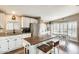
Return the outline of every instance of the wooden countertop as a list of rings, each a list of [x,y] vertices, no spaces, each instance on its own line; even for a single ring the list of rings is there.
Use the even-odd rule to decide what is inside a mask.
[[[39,43],[53,38],[54,37],[52,37],[49,35],[44,35],[46,36],[38,37],[32,37],[26,38],[23,40],[27,41],[32,45],[38,44]]]

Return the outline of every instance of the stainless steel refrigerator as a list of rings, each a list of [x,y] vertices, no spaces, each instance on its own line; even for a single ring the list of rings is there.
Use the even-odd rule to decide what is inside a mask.
[[[38,36],[39,32],[39,24],[37,23],[30,23],[31,35],[33,37]]]

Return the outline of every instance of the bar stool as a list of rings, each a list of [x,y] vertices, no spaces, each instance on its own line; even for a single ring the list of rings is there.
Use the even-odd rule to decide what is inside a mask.
[[[47,41],[47,45],[48,45],[53,48],[52,49],[54,48],[54,42],[53,41],[49,41],[48,43]]]
[[[26,45],[24,48],[24,52],[25,54],[29,54],[29,48],[28,50],[29,45]]]
[[[57,46],[58,52],[59,54],[59,41],[55,42],[54,43],[54,52],[55,54],[55,49]]]
[[[51,41],[46,43],[48,44],[48,45],[54,48],[54,55],[55,53],[55,49],[57,46],[58,50],[58,54],[59,52],[59,41],[55,42]]]
[[[46,43],[50,46],[53,46],[54,44],[54,42],[52,41],[50,41]]]
[[[38,53],[44,53],[51,54],[52,47],[45,44],[41,44],[43,45],[36,47],[38,48],[40,52]]]
[[[30,44],[26,41],[23,40],[24,52],[24,54],[29,54],[29,48]]]

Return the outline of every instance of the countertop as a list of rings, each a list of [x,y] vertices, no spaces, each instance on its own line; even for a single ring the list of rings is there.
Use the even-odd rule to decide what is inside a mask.
[[[42,45],[37,47],[37,48],[46,53],[52,49],[53,47],[54,46],[49,46],[45,44]]]
[[[17,32],[14,34],[11,32],[8,33],[0,33],[0,37],[12,36],[15,35],[25,34],[27,33]]]
[[[23,40],[27,41],[32,45],[34,45],[47,40],[54,38],[55,37],[51,37],[51,35],[44,35],[46,36],[38,37],[32,37],[26,38]]]

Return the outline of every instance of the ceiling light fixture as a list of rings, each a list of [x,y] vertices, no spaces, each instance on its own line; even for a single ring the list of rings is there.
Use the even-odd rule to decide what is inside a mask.
[[[16,18],[16,16],[14,14],[12,17],[12,20],[15,20]]]
[[[16,18],[15,13],[16,12],[12,11],[13,17],[12,15],[12,20],[15,20]]]

